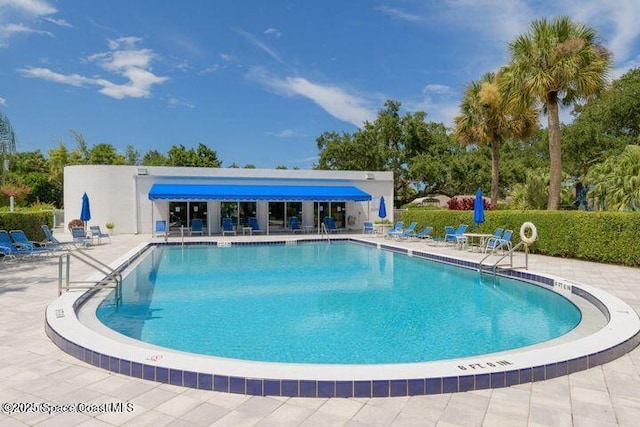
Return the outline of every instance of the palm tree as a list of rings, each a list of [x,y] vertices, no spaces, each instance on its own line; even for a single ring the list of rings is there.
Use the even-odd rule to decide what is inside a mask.
[[[606,85],[609,70],[611,66],[611,54],[597,42],[597,32],[590,27],[573,21],[568,17],[560,17],[550,21],[543,19],[533,21],[528,32],[519,36],[509,44],[511,61],[503,70],[502,88],[509,94],[511,103],[519,106],[535,103],[542,104],[548,119],[550,162],[550,187],[547,209],[556,210],[559,206],[562,179],[561,140],[559,122],[559,104],[568,106],[587,99],[599,93]]]
[[[0,165],[2,178],[2,182],[4,185],[5,175],[5,171],[4,162],[8,155],[15,152],[16,147],[15,144],[15,134],[11,125],[7,117],[0,111]]]
[[[585,179],[587,186],[591,184],[592,188],[589,192],[589,197],[595,200],[597,209],[625,211],[640,211],[640,146],[628,145],[621,155],[612,157],[590,169]]]
[[[517,110],[517,114],[511,109],[506,97],[501,93],[498,81],[500,76],[494,73],[487,73],[478,81],[473,81],[467,86],[460,106],[461,114],[454,119],[455,126],[453,132],[454,137],[464,146],[471,144],[490,146],[491,150],[491,202],[494,206],[498,202],[499,190],[499,162],[500,148],[504,140],[510,138],[521,138],[529,136],[537,129],[537,112],[529,106],[522,110]]]

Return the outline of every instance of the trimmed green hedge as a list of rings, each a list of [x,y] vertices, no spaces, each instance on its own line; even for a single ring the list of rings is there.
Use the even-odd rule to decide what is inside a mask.
[[[632,266],[640,266],[640,212],[593,212],[571,211],[485,211],[485,223],[477,227],[473,222],[473,211],[425,210],[412,209],[402,213],[401,219],[407,223],[414,221],[418,222],[418,230],[425,226],[433,226],[433,236],[444,236],[444,226],[455,226],[464,223],[469,225],[469,232],[492,233],[496,228],[512,229],[514,233],[513,241],[520,242],[519,231],[522,224],[528,221],[534,223],[538,231],[538,240],[531,246],[531,252],[541,254]]]
[[[36,212],[12,212],[14,213],[4,212],[0,213],[0,230],[4,230],[8,231],[13,230],[23,230],[30,240],[38,242],[44,240],[45,236],[41,228],[41,226],[45,224],[52,228],[53,224],[53,216],[51,211],[38,211]]]

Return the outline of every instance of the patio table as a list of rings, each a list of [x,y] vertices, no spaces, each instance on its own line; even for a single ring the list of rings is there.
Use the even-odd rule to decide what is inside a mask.
[[[460,249],[462,249],[465,242],[469,247],[472,252],[476,246],[480,249],[485,245],[487,239],[493,237],[493,234],[479,233],[463,233],[464,239],[460,242]],[[477,244],[478,245],[474,245],[474,239]]]

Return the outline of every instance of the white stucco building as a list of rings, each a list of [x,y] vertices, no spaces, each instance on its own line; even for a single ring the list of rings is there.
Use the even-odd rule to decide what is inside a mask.
[[[80,217],[83,193],[87,193],[90,201],[91,217],[89,224],[104,227],[107,222],[115,223],[114,233],[153,233],[155,221],[164,220],[174,228],[189,227],[193,219],[200,219],[204,223],[206,235],[220,233],[222,218],[230,218],[239,230],[247,224],[248,218],[255,217],[261,229],[269,233],[288,230],[290,217],[297,217],[300,224],[308,231],[316,231],[324,216],[332,216],[339,227],[354,230],[361,230],[364,221],[378,219],[379,200],[384,195],[387,218],[393,220],[393,172],[249,169],[231,168],[202,168],[90,165],[65,166],[64,175],[64,192],[65,224]]]

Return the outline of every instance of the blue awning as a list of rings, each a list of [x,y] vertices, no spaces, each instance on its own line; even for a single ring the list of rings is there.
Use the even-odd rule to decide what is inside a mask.
[[[178,184],[154,184],[148,194],[150,200],[164,199],[177,200],[217,200],[240,201],[255,201],[259,200],[268,201],[367,201],[372,199],[371,195],[354,186],[300,186],[278,185],[200,185]]]

